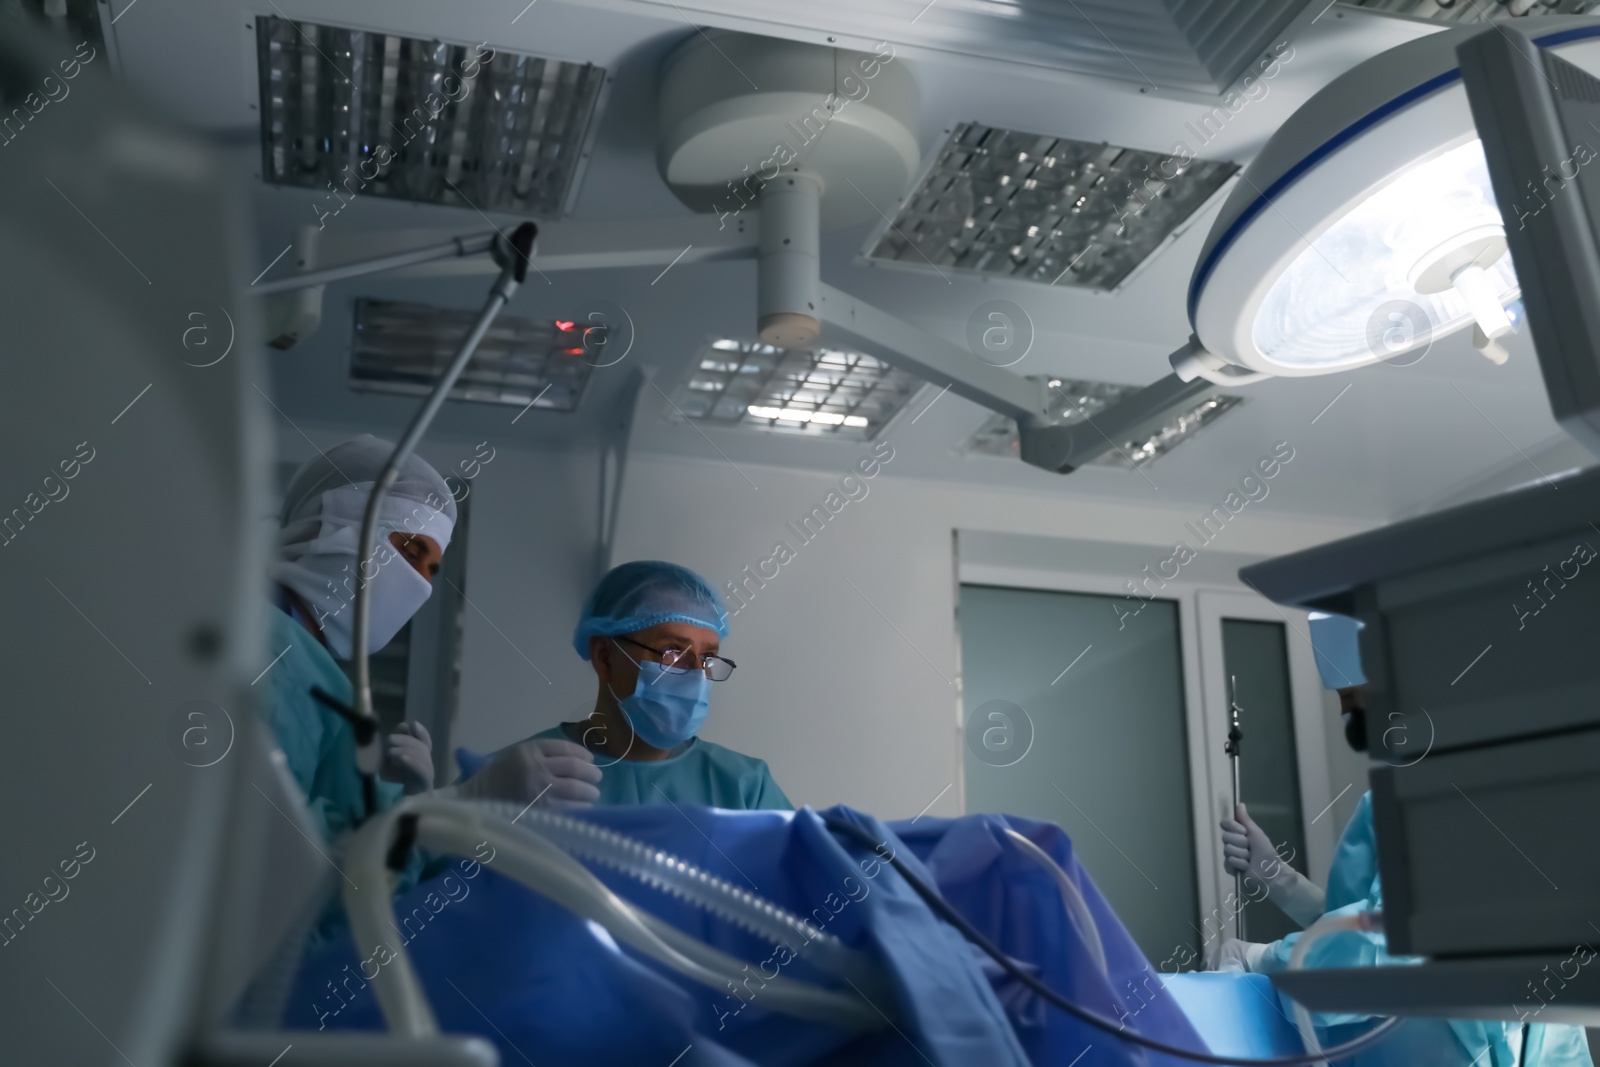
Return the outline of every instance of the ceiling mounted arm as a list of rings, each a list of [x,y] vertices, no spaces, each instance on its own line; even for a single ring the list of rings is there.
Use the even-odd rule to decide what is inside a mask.
[[[1095,416],[1072,419],[1076,412],[1057,411],[1049,392],[1038,383],[984,361],[959,346],[926,332],[824,283],[820,287],[823,341],[869,354],[1016,421],[1024,462],[1063,475],[1129,442],[1152,435],[1179,410],[1197,405],[1219,389],[1217,383],[1200,377],[1188,382],[1173,373]]]
[[[819,286],[823,341],[854,349],[884,361],[1017,421],[1020,427],[1046,418],[1045,400],[1036,383],[985,362],[959,346],[925,332],[824,282]]]
[[[1128,460],[1124,446],[1154,434],[1172,419],[1176,412],[1195,407],[1218,390],[1217,384],[1204,378],[1185,381],[1172,373],[1094,416],[1083,416],[1081,421],[1019,426],[1021,457],[1026,463],[1062,474],[1067,474],[1112,451],[1122,452]]]

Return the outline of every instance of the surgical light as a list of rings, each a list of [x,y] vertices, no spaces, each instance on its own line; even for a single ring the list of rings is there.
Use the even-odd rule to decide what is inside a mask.
[[[1354,361],[1368,362],[1375,353],[1368,327],[1374,310],[1389,301],[1407,301],[1420,306],[1436,337],[1474,321],[1510,330],[1502,307],[1519,292],[1479,140],[1474,139],[1408,171],[1351,210],[1303,248],[1272,285],[1255,316],[1251,337],[1260,354],[1273,363],[1303,368],[1344,366]]]
[[[1181,377],[1236,383],[1267,375],[1304,376],[1342,371],[1390,358],[1469,326],[1490,359],[1499,354],[1492,342],[1513,328],[1508,308],[1521,292],[1506,245],[1503,222],[1457,67],[1456,47],[1481,26],[1433,33],[1370,59],[1335,80],[1293,114],[1245,170],[1213,226],[1190,285],[1189,312],[1196,339],[1172,360]],[[1537,41],[1581,67],[1600,69],[1600,22],[1553,16],[1537,20]]]

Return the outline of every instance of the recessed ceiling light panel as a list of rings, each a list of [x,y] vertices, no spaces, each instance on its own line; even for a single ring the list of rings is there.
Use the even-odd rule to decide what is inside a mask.
[[[1600,8],[1600,0],[1500,0],[1496,3],[1489,0],[1343,0],[1343,5],[1386,14],[1450,23],[1476,23],[1534,15],[1560,14],[1581,15]]]
[[[556,216],[569,211],[606,82],[603,68],[495,50],[487,45],[464,45],[257,15],[256,26],[264,181],[328,191],[328,214],[356,196],[374,196],[538,216]]]
[[[866,245],[867,259],[935,271],[958,271],[1096,290],[1114,290],[1237,172],[1236,165],[970,124],[957,126],[893,220],[880,225]]]
[[[1174,415],[1156,431],[1140,439],[1118,442],[1112,450],[1093,460],[1090,464],[1128,469],[1142,468],[1172,450],[1241,401],[1240,397],[1217,394],[1188,409]],[[1140,391],[1141,387],[1114,383],[1069,380],[1048,376],[1029,376],[1046,388],[1053,407],[1057,407],[1063,423],[1070,424],[1091,420],[1127,397]],[[959,454],[1020,458],[1020,448],[1015,421],[1003,415],[990,415],[973,435],[956,448]]]
[[[688,378],[673,394],[669,421],[691,420],[713,424],[851,440],[873,439],[925,382],[876,358],[850,351],[830,349],[783,349],[768,345],[723,338],[710,340],[697,356]]]
[[[502,314],[495,319],[474,355],[448,395],[450,399],[492,403],[565,412],[575,411],[595,366],[602,361],[591,348],[585,348],[582,327],[573,321],[530,319]],[[475,309],[446,309],[426,305],[362,299],[356,301],[349,383],[357,391],[423,395],[429,393],[480,313]]]

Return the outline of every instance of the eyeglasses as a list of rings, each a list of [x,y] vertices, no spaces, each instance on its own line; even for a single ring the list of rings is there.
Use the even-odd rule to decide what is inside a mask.
[[[617,636],[614,640],[625,642],[659,657],[659,662],[668,669],[684,673],[694,670],[702,670],[712,682],[728,680],[736,667],[734,661],[715,655],[701,655],[676,648],[656,649],[624,636]]]

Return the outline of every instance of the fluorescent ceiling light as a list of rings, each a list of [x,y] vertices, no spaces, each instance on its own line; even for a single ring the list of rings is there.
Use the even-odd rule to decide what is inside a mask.
[[[1117,467],[1125,469],[1143,468],[1189,439],[1201,429],[1241,402],[1238,396],[1217,394],[1176,415],[1155,432],[1136,440],[1121,441],[1110,451],[1091,461],[1091,465]],[[1063,421],[1070,424],[1091,420],[1125,398],[1140,391],[1141,386],[1065,379],[1040,374],[1029,378],[1046,386],[1053,407],[1059,406]],[[996,414],[990,416],[973,435],[956,448],[962,454],[1020,458],[1020,448],[1015,421],[1005,416]]]
[[[1233,163],[1179,159],[1160,153],[968,124],[955,128],[893,220],[879,225],[866,245],[867,259],[933,271],[960,271],[1096,290],[1115,290],[1239,169]]]
[[[1448,23],[1476,23],[1534,15],[1562,14],[1575,15],[1587,13],[1600,7],[1598,0],[1508,0],[1475,0],[1342,0],[1345,6],[1381,13]]]
[[[702,349],[687,380],[675,391],[669,421],[691,420],[720,425],[856,440],[871,439],[901,410],[924,381],[881,361],[852,351],[832,349],[781,349],[770,345],[727,339],[712,339]]]
[[[502,314],[496,318],[448,398],[565,412],[575,411],[595,366],[604,360],[583,344],[583,332],[573,321],[524,318]],[[445,309],[425,305],[361,299],[356,301],[349,383],[357,391],[427,395],[479,314],[475,309]]]
[[[538,216],[556,216],[570,209],[607,76],[596,66],[371,31],[345,29],[257,14],[256,26],[264,181],[273,184],[313,188],[327,193],[326,212],[331,213],[355,196],[373,196]]]

